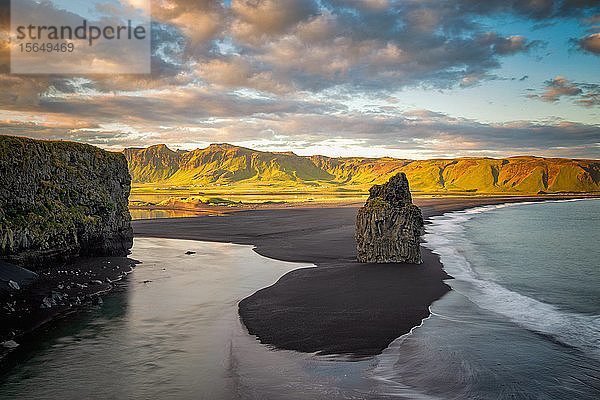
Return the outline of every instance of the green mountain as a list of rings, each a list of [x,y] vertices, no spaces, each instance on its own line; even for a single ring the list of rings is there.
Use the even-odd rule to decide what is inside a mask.
[[[281,153],[263,152],[225,144],[213,144],[208,147],[187,152],[175,152],[169,149],[164,145],[155,145],[145,149],[129,148],[124,151],[129,164],[131,174],[134,181],[140,183],[159,182],[190,185],[227,184],[242,182],[251,182],[326,181],[336,178],[319,168],[308,158],[298,156],[292,153]]]
[[[476,157],[449,159],[411,160],[388,158],[333,158],[322,156],[303,157],[292,153],[264,152],[226,144],[213,144],[206,148],[189,151],[172,151],[164,145],[157,145],[146,148],[129,148],[124,151],[134,183],[153,183],[171,185],[200,185],[256,183],[286,185],[315,182],[320,184],[361,187],[387,181],[391,175],[401,171],[407,174],[413,191],[430,192],[526,193],[600,192],[600,160],[545,158],[529,156],[499,159]]]

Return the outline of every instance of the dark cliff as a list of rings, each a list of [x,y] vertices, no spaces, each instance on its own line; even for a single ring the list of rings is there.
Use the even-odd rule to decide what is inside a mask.
[[[124,154],[105,151],[90,145],[59,141],[41,141],[18,137],[0,136],[0,258],[28,268],[35,268],[63,261],[78,255],[126,255],[128,250],[132,246],[133,234],[130,224],[131,219],[127,208],[131,181]]]

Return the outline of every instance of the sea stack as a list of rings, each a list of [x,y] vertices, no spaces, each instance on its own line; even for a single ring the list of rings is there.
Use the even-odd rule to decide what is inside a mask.
[[[90,145],[61,141],[43,141],[11,136],[0,136],[0,259],[30,269],[34,269],[63,262],[77,256],[125,256],[132,246],[133,236],[128,208],[128,201],[131,180],[124,154],[105,151]]]
[[[357,258],[359,262],[370,263],[421,263],[420,238],[423,222],[421,210],[413,204],[406,175],[402,172],[395,175],[385,184],[372,186],[369,191],[370,195],[365,205],[359,209],[356,221],[355,236],[357,244]]]

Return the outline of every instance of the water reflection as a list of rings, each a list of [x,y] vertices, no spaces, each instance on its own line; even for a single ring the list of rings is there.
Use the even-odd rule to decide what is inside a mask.
[[[129,209],[130,213],[133,220],[153,219],[170,218],[192,217],[205,216],[217,216],[222,214],[212,211],[198,211],[176,210],[160,210],[138,209]]]
[[[235,338],[241,337],[255,347],[259,344],[243,330],[237,314],[237,302],[264,286],[271,284],[288,271],[305,265],[268,259],[255,254],[249,246],[164,239],[144,238],[136,239],[131,257],[141,261],[120,291],[105,299],[104,305],[56,327],[36,343],[22,362],[1,379],[0,392],[1,399],[99,399],[116,398],[173,399],[220,398],[227,399],[239,397],[231,354],[236,351]]]
[[[105,299],[104,305],[63,324],[51,334],[39,338],[39,342],[28,351],[29,355],[0,380],[0,399],[223,399],[364,399],[405,398],[396,391],[387,396],[388,388],[369,378],[369,373],[377,364],[376,358],[352,362],[291,351],[275,350],[261,344],[242,326],[237,311],[238,302],[259,289],[270,285],[287,272],[308,265],[278,261],[259,256],[250,246],[155,238],[137,238],[130,257],[142,261],[127,278],[122,290]],[[411,398],[415,398],[415,392],[409,392]]]

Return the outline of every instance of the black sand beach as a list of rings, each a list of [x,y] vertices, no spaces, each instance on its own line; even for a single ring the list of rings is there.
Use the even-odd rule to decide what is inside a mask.
[[[355,261],[354,225],[358,204],[351,204],[345,207],[329,208],[277,209],[242,211],[223,216],[133,221],[135,236],[155,237],[225,242],[254,245],[258,254],[285,261],[314,263],[318,268],[306,268],[290,272],[273,285],[263,289],[240,302],[239,309],[241,318],[251,334],[258,336],[261,342],[284,349],[325,354],[346,354],[358,357],[378,354],[396,338],[407,333],[429,315],[429,305],[451,289],[442,281],[450,277],[443,271],[438,256],[423,248],[423,265],[388,264],[384,265],[362,264]],[[415,203],[421,207],[425,218],[443,213],[477,206],[513,202],[549,200],[547,197],[467,197],[463,198],[415,198]],[[552,196],[552,199],[568,198]]]

